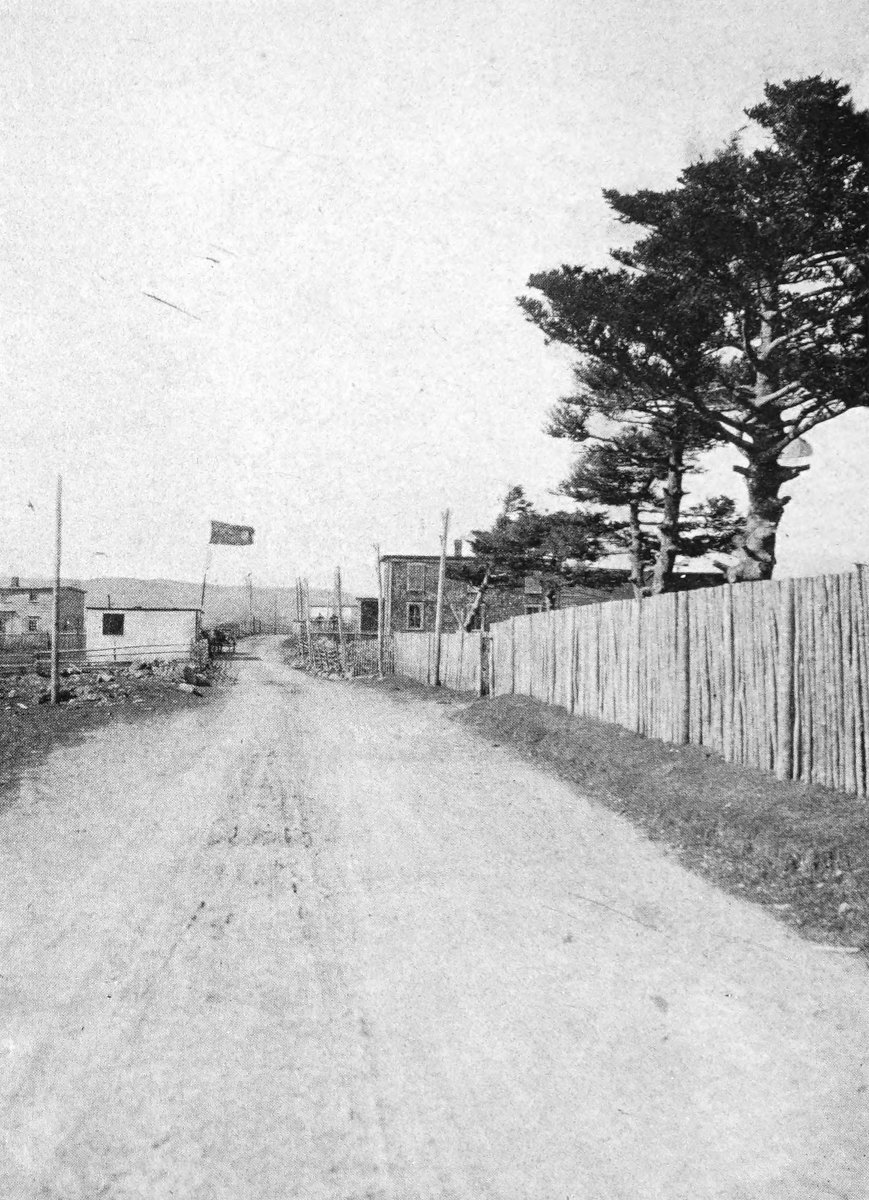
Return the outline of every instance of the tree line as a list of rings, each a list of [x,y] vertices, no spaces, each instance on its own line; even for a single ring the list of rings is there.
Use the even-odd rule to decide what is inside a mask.
[[[775,568],[777,532],[789,497],[786,489],[805,469],[806,433],[852,409],[869,407],[869,112],[855,108],[848,85],[815,76],[766,86],[763,101],[745,111],[760,146],[748,151],[737,135],[711,156],[688,164],[671,190],[603,191],[609,207],[633,237],[629,245],[611,250],[612,267],[565,265],[532,275],[518,302],[525,316],[547,339],[575,350],[574,388],[551,413],[546,432],[581,446],[561,494],[579,503],[574,511],[539,515],[514,488],[491,530],[475,532],[471,542],[490,560],[471,582],[484,588],[525,568],[545,570],[563,580],[616,544],[627,549],[636,594],[664,592],[673,586],[676,555],[730,550],[730,581],[770,579]],[[743,514],[728,496],[687,507],[685,478],[701,469],[703,453],[721,444],[737,449],[746,492]]]

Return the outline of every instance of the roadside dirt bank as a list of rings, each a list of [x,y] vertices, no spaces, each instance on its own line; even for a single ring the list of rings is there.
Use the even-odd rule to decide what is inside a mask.
[[[198,696],[179,691],[177,684],[183,680],[183,670],[146,672],[133,670],[96,669],[61,678],[61,687],[77,691],[73,701],[54,705],[39,702],[48,687],[48,681],[38,676],[0,678],[0,696],[5,700],[0,706],[0,809],[15,797],[15,789],[22,775],[40,764],[53,749],[80,744],[88,735],[110,723],[135,723],[174,715],[192,707],[220,699],[232,681],[232,671],[222,667],[211,675],[211,687],[197,689]]]

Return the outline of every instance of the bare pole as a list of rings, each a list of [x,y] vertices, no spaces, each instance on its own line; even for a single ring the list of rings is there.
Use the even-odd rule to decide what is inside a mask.
[[[314,666],[313,657],[313,641],[310,610],[310,596],[308,580],[306,579],[302,582],[304,606],[304,616],[306,633],[308,650],[308,659],[310,668]]]
[[[442,515],[443,525],[441,541],[435,620],[434,671],[434,686],[440,686],[441,641],[443,622],[447,541],[450,516],[450,512],[447,508]]]
[[[204,568],[200,602],[200,607],[204,616],[207,573],[211,564],[211,541],[209,540],[206,549],[205,564]]]
[[[377,654],[378,676],[382,679],[384,672],[384,628],[383,591],[380,545],[375,543],[374,548],[376,559],[376,567],[378,594]]]
[[[338,627],[340,665],[342,673],[346,673],[347,667],[346,650],[343,623],[343,602],[340,567],[335,568],[334,596]]]
[[[61,554],[62,536],[62,477],[58,474],[56,492],[56,531],[54,584],[53,591],[50,693],[52,705],[59,702],[59,651]]]

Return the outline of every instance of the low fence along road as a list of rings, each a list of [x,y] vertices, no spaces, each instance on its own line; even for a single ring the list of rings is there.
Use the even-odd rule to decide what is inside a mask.
[[[743,584],[668,594],[639,601],[626,600],[512,618],[492,626],[489,679],[482,679],[480,634],[443,635],[440,682],[459,690],[524,695],[664,741],[707,745],[729,761],[775,771],[781,778],[810,782],[861,795],[869,795],[869,578],[861,573]],[[394,634],[395,671],[433,684],[433,634]]]
[[[481,634],[477,632],[460,632],[441,636],[440,684],[461,691],[472,691],[480,694],[482,690],[481,659]],[[435,684],[435,635],[431,633],[395,633],[393,637],[394,667],[396,673],[406,675],[430,685]]]

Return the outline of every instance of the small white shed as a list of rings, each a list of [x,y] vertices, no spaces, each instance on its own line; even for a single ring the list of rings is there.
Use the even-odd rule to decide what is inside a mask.
[[[87,605],[85,613],[86,650],[102,652],[106,657],[157,659],[169,659],[183,657],[188,651],[191,644],[199,635],[201,624],[201,608],[106,607]]]

